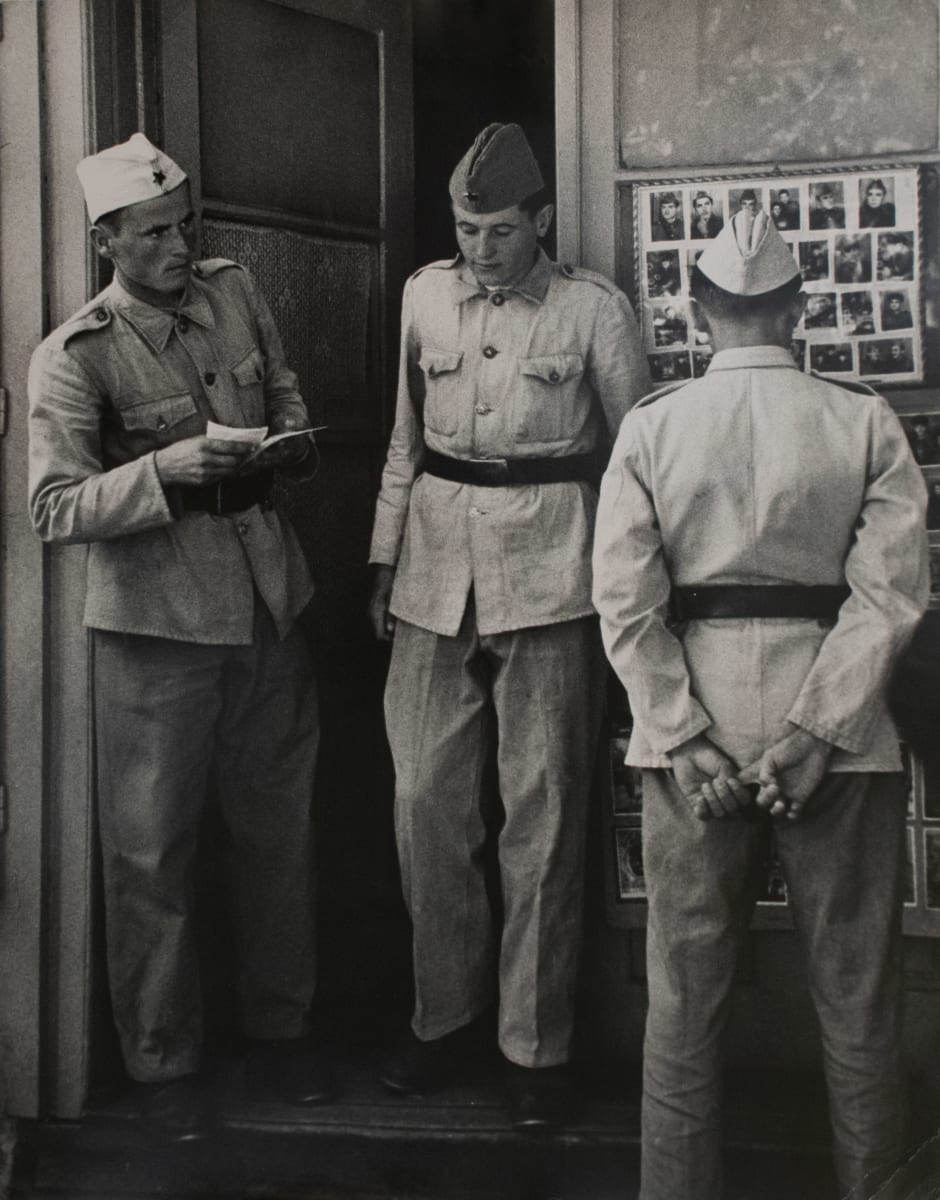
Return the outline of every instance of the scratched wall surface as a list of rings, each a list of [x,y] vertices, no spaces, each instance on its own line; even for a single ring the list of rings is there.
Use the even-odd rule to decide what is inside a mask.
[[[938,0],[620,0],[620,147],[624,168],[673,169],[677,166],[840,159],[938,149]]]

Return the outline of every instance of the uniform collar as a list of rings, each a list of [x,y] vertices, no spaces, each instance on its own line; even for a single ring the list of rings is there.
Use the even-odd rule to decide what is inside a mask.
[[[553,263],[539,246],[535,262],[527,275],[520,281],[511,287],[503,289],[494,289],[508,292],[515,292],[540,305],[545,299],[551,280]],[[476,297],[489,297],[493,293],[478,283],[469,266],[461,256],[456,261],[456,270],[459,286],[458,303]]]
[[[155,351],[162,352],[166,346],[177,319],[182,316],[205,328],[213,328],[215,324],[214,315],[207,299],[200,289],[197,280],[190,278],[180,304],[174,309],[162,309],[133,297],[115,278],[107,291],[114,308],[128,320]]]
[[[708,373],[745,367],[761,368],[770,367],[776,368],[787,367],[799,370],[789,350],[779,346],[769,345],[754,346],[734,347],[715,353],[708,368]]]

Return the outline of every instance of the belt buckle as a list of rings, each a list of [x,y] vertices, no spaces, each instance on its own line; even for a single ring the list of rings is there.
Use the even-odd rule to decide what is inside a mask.
[[[470,459],[475,471],[478,471],[488,484],[497,485],[510,483],[510,467],[507,458],[493,458],[491,459]]]

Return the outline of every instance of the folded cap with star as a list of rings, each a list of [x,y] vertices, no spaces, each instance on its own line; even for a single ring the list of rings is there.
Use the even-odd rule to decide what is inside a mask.
[[[525,134],[519,125],[493,123],[482,130],[456,167],[450,179],[449,190],[453,203],[465,211],[477,214],[497,212],[517,204],[544,188],[542,174]]]
[[[111,147],[80,161],[75,168],[83,189],[90,222],[95,223],[102,215],[169,193],[188,178],[173,160],[150,142],[144,134],[137,132],[125,142]]]

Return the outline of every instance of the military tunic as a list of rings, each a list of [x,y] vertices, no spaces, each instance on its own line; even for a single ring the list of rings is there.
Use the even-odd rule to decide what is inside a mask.
[[[640,394],[648,377],[633,315],[623,294],[598,275],[553,264],[541,251],[530,273],[514,287],[490,291],[480,286],[462,259],[434,264],[410,279],[404,293],[399,401],[375,519],[371,560],[397,567],[390,609],[397,619],[386,699],[386,720],[396,771],[396,827],[405,896],[413,922],[416,1001],[413,1029],[423,1040],[441,1036],[473,1020],[499,992],[499,1044],[508,1059],[524,1066],[550,1066],[570,1056],[580,929],[585,815],[603,697],[603,663],[590,594],[590,552],[597,492],[585,481],[495,488],[456,483],[422,472],[425,446],[454,458],[561,457],[604,449],[623,415]],[[495,942],[484,871],[488,766],[495,760],[504,817],[498,840],[504,911],[501,941]]]
[[[704,377],[642,403],[624,420],[602,487],[594,557],[594,592],[609,658],[629,693],[635,723],[627,760],[644,768],[644,861],[648,899],[647,958],[650,998],[644,1053],[642,1200],[716,1200],[720,1195],[720,1041],[730,990],[769,848],[770,820],[697,820],[668,770],[670,750],[703,733],[741,768],[752,763],[794,723],[835,746],[828,772],[798,821],[777,820],[774,833],[795,919],[807,943],[810,987],[822,1028],[838,1175],[845,1193],[875,1171],[889,1170],[903,1147],[903,1070],[899,1058],[900,920],[904,870],[904,803],[897,740],[883,701],[888,674],[927,602],[925,488],[899,422],[886,402],[862,385],[848,389],[801,373],[784,347],[756,346],[718,351]],[[850,585],[837,620],[746,617],[673,622],[668,612],[671,588],[711,584]]]

